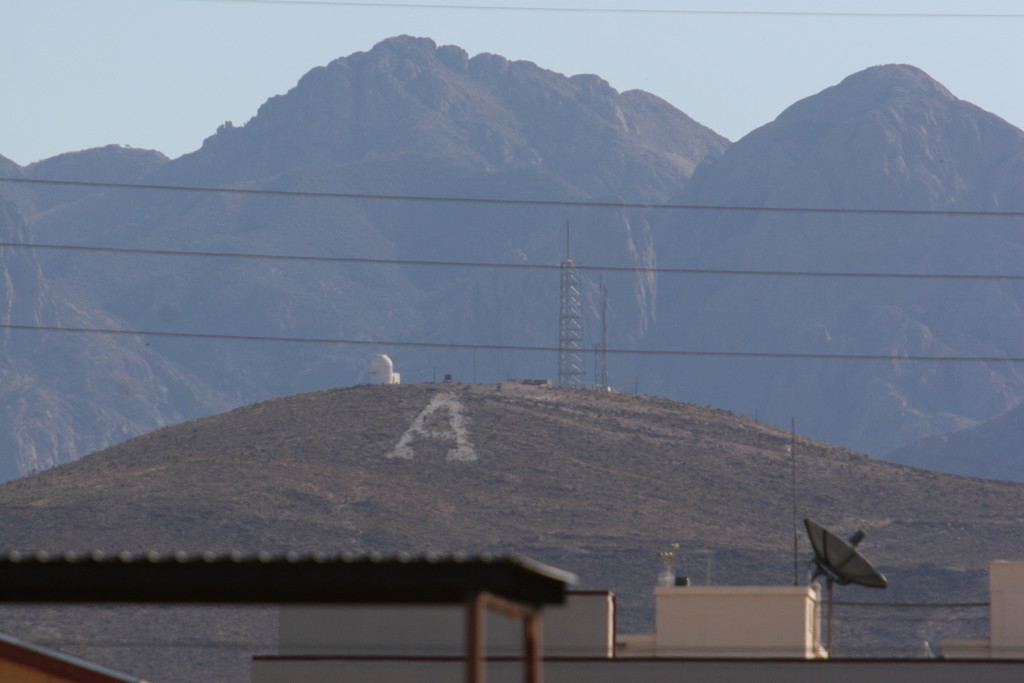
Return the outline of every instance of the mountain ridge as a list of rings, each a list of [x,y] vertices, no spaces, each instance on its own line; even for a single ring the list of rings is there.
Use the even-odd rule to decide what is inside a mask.
[[[944,211],[1012,211],[1024,206],[1018,187],[1024,182],[1024,133],[991,114],[959,100],[917,68],[902,66],[873,67],[793,105],[773,121],[731,145],[719,160],[699,168],[676,202],[694,205],[800,208],[796,211],[707,213],[689,221],[685,232],[667,218],[656,229],[660,260],[697,253],[697,267],[815,273],[972,275],[1014,273],[1012,257],[1021,247],[1010,223],[959,218]],[[707,368],[683,372],[714,404],[757,413],[780,425],[793,415],[818,438],[879,455],[920,436],[967,426],[1002,413],[1022,401],[1022,374],[1011,364],[899,362],[901,356],[1020,356],[1020,288],[1005,282],[868,278],[747,278],[695,287],[692,294],[660,312],[658,337],[680,339],[694,348],[708,347],[708,339],[758,339],[762,347],[746,350],[834,355],[891,355],[894,361],[845,370],[848,361],[744,364],[745,374],[710,361]],[[681,397],[699,401],[697,392]]]

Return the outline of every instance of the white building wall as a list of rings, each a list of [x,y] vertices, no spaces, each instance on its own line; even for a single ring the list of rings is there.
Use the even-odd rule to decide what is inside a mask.
[[[990,639],[947,639],[940,642],[941,655],[947,659],[1014,659],[1024,661],[1024,561],[997,560],[990,564]]]
[[[620,656],[699,657],[750,658],[821,658],[827,656],[820,644],[820,597],[816,585],[806,586],[661,586],[655,588],[656,631],[653,636],[620,637]]]
[[[1024,659],[1024,561],[995,561],[990,566],[990,608],[992,657],[998,659]]]
[[[370,372],[371,384],[378,385],[395,385],[400,384],[400,374],[393,371],[393,361],[385,354],[381,354],[372,359]]]

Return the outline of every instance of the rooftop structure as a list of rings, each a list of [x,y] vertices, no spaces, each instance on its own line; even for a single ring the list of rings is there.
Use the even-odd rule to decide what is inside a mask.
[[[820,639],[820,595],[817,586],[659,586],[655,588],[656,633],[648,635],[618,636],[617,655],[623,657],[773,658],[819,659],[827,656]]]
[[[990,569],[990,639],[950,639],[941,641],[940,646],[943,657],[950,659],[1001,659],[1024,660],[1024,561],[994,561]]]
[[[393,361],[385,354],[379,354],[372,360],[370,373],[371,379],[371,384],[378,385],[396,385],[400,384],[400,374],[394,372]]]
[[[541,682],[541,606],[564,602],[566,587],[575,581],[574,575],[522,557],[400,556],[395,557],[311,554],[186,554],[66,554],[62,555],[9,553],[0,557],[0,602],[31,603],[162,603],[359,604],[454,605],[464,610],[463,664],[467,683],[484,682],[488,611],[495,611],[521,621],[524,680],[528,683]]]
[[[0,634],[0,681],[7,683],[146,683],[144,680],[118,672],[60,652],[26,642],[5,634]]]

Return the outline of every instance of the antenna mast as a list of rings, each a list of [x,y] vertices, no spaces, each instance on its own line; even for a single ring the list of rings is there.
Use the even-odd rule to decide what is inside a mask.
[[[608,328],[607,323],[608,293],[607,289],[603,284],[603,278],[599,286],[602,299],[601,324],[602,326],[601,339],[597,361],[597,382],[598,388],[606,391],[609,389],[608,368]]]
[[[795,417],[791,417],[791,435],[789,448],[791,457],[792,483],[792,499],[793,549],[794,571],[793,584],[795,586],[799,585],[799,567],[798,544],[797,517],[797,475],[795,445]]]
[[[582,378],[584,374],[581,351],[583,339],[583,316],[580,290],[581,284],[579,271],[570,257],[570,231],[568,221],[566,227],[566,259],[561,265],[561,275],[559,331],[558,387],[582,388],[583,384]]]

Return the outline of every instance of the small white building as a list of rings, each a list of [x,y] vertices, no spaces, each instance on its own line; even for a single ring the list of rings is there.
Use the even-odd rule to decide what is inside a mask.
[[[820,641],[821,601],[817,584],[806,586],[660,586],[655,588],[656,633],[647,635],[618,635],[616,652],[618,657],[760,658],[817,659],[828,657]]]
[[[393,363],[389,356],[385,354],[380,354],[374,358],[371,364],[371,384],[376,385],[396,385],[400,384],[400,374],[395,372]]]
[[[1024,561],[997,560],[990,564],[990,639],[948,639],[940,642],[942,656],[947,659],[989,659],[1024,660]]]

